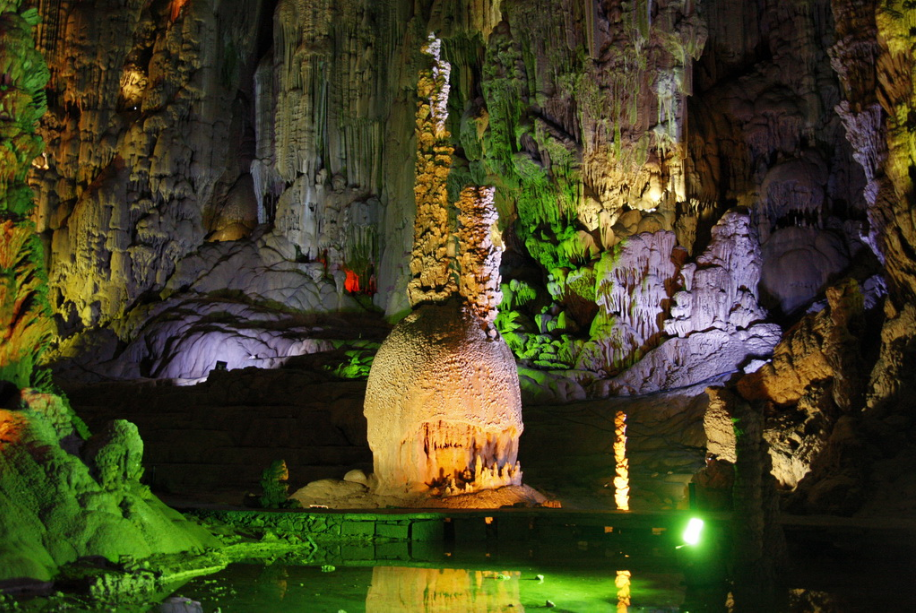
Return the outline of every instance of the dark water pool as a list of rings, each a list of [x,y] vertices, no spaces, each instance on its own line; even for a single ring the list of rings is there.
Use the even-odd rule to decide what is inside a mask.
[[[729,577],[728,565],[716,557],[690,557],[664,543],[655,545],[651,542],[631,545],[628,549],[559,547],[524,550],[442,552],[425,560],[388,561],[374,565],[341,562],[322,566],[276,562],[270,565],[234,564],[220,573],[190,581],[172,594],[196,602],[176,611],[231,612],[689,612],[786,611],[795,612],[914,611],[915,600],[911,595],[915,570],[909,549],[892,552],[886,547],[857,552],[827,552],[805,546],[793,549],[786,572],[787,584],[769,605],[743,600]]]
[[[336,567],[332,572],[319,568],[275,563],[268,566],[237,564],[214,576],[199,579],[184,586],[175,593],[198,602],[202,611],[289,612],[602,612],[634,611],[681,612],[687,595],[678,573],[633,572],[625,569],[570,568],[544,564],[494,563],[443,565],[432,567],[388,564],[374,567]]]

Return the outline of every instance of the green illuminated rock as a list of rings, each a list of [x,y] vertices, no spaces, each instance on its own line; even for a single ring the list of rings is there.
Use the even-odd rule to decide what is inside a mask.
[[[51,579],[60,566],[85,556],[100,556],[114,562],[126,557],[145,558],[157,553],[173,553],[203,549],[216,544],[210,534],[164,505],[140,483],[142,444],[134,425],[125,421],[115,421],[99,436],[85,440],[86,428],[60,397],[27,389],[22,392],[21,409],[0,409],[0,565],[0,582]]]

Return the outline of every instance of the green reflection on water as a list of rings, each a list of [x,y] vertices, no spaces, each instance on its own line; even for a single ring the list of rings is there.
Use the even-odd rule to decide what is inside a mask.
[[[681,573],[663,563],[660,571],[620,568],[628,562],[624,556],[601,559],[586,556],[574,561],[563,556],[555,560],[532,561],[514,557],[453,560],[435,563],[390,563],[373,567],[337,566],[334,572],[322,572],[320,568],[276,563],[268,566],[237,564],[214,576],[199,579],[184,586],[176,593],[200,602],[203,611],[293,612],[595,612],[680,611],[688,598]],[[725,597],[723,593],[717,610],[724,608]]]

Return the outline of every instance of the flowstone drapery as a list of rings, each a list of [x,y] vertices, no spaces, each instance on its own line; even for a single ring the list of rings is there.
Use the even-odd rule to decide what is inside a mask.
[[[407,288],[413,312],[398,324],[380,348],[369,375],[365,408],[379,494],[396,495],[411,493],[458,494],[521,484],[521,473],[516,457],[522,428],[519,383],[513,355],[492,326],[501,297],[499,270],[501,241],[492,239],[497,218],[492,188],[470,187],[464,189],[459,203],[457,243],[460,254],[452,261],[448,256],[450,237],[446,186],[452,151],[445,126],[449,65],[439,58],[439,41],[431,36],[424,51],[433,61],[421,74],[418,87],[416,189],[417,209],[411,270],[414,277]]]

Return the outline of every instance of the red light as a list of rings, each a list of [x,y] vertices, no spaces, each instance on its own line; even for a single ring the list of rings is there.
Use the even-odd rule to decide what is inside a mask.
[[[345,269],[346,276],[345,287],[346,290],[351,293],[356,293],[360,292],[360,283],[359,276],[354,272],[348,269]]]

